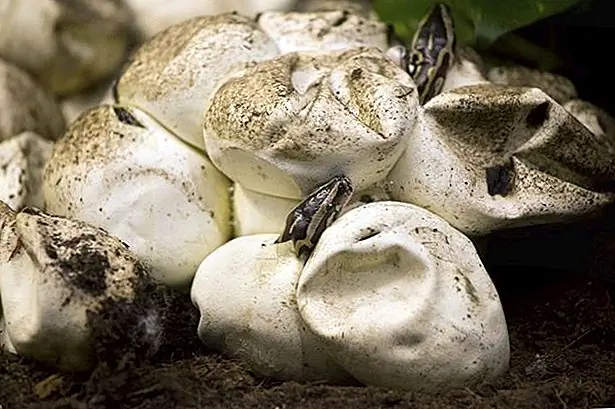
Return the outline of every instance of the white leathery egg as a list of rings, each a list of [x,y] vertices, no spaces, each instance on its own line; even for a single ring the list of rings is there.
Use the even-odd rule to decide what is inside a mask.
[[[43,189],[47,207],[52,212],[86,221],[105,229],[130,245],[132,251],[151,267],[151,274],[160,281],[173,287],[184,288],[188,286],[201,260],[214,249],[229,239],[231,232],[229,182],[209,161],[204,155],[172,135],[149,116],[139,110],[115,105],[104,105],[85,112],[71,125],[65,136],[57,142],[45,171]]]
[[[53,143],[32,132],[24,132],[13,138],[0,142],[0,200],[16,211],[26,206],[43,207],[42,181],[44,168],[52,152]]]
[[[31,208],[16,213],[0,202],[0,297],[4,324],[0,337],[3,348],[10,352],[29,357],[62,370],[75,371],[92,369],[101,359],[108,362],[122,360],[127,353],[150,354],[157,351],[161,338],[161,298],[157,297],[157,287],[137,258],[128,250],[125,244],[101,230],[85,223],[47,214]]]
[[[141,46],[135,53],[118,81],[116,91],[117,101],[122,104],[135,106],[152,116],[178,137],[202,150],[204,146],[201,127],[204,113],[220,81],[225,80],[235,72],[252,65],[256,62],[272,58],[278,54],[275,43],[262,31],[258,28],[253,20],[235,13],[227,13],[219,15],[196,18],[171,27],[159,33]]]
[[[8,139],[25,131],[32,131],[45,138],[53,141],[61,136],[65,128],[65,121],[60,107],[52,94],[34,80],[32,76],[10,62],[0,59],[0,141]]]
[[[135,23],[143,37],[147,39],[173,25],[181,23],[190,19],[207,15],[215,15],[235,11],[248,16],[252,16],[264,10],[283,10],[288,8],[293,2],[289,0],[211,0],[205,1],[183,0],[175,0],[171,2],[164,0],[125,0],[135,15]]]
[[[399,202],[383,201],[361,206],[344,214],[325,231],[303,269],[297,287],[297,302],[302,319],[325,346],[328,353],[342,367],[364,384],[415,391],[433,392],[480,383],[502,374],[509,365],[509,339],[504,315],[498,295],[470,240],[439,217],[414,205]]]
[[[384,179],[407,145],[408,139],[414,127],[418,104],[417,92],[409,76],[382,53],[374,49],[356,49],[346,52],[322,54],[292,53],[262,63],[237,75],[223,84],[216,94],[206,114],[203,128],[207,152],[213,163],[232,180],[246,188],[260,193],[292,199],[301,199],[335,175],[343,174],[350,178],[357,191],[363,190]]]
[[[466,234],[482,235],[502,228],[571,221],[594,212],[615,200],[611,185],[615,179],[615,165],[608,153],[612,151],[611,142],[597,139],[561,106],[539,89],[493,85],[475,85],[458,88],[438,95],[427,103],[421,113],[417,134],[411,138],[408,147],[388,177],[393,199],[418,205],[437,214]]]
[[[130,24],[130,13],[121,0],[75,0],[71,1],[49,0],[6,0],[0,10],[0,56],[13,62],[31,73],[43,84],[59,95],[66,95],[88,87],[114,72],[121,65],[131,39]]]
[[[235,359],[239,359],[260,375],[283,380],[344,382],[352,378],[332,360],[320,341],[307,328],[298,313],[295,298],[295,286],[304,263],[296,257],[291,242],[275,244],[278,234],[261,234],[236,238],[222,245],[203,260],[195,276],[191,290],[192,301],[199,308],[201,316],[198,328],[198,335],[205,345]]]
[[[451,67],[447,73],[443,86],[442,91],[443,92],[456,88],[464,86],[487,83],[485,63],[480,55],[470,47],[458,45],[457,50],[458,51]]]
[[[540,89],[560,104],[564,104],[568,101],[576,98],[578,94],[575,86],[568,78],[548,72],[530,68],[519,65],[510,65],[506,66],[498,66],[488,69],[487,78],[495,84],[528,87],[536,87]]]
[[[373,47],[385,51],[388,47],[388,26],[375,16],[348,9],[340,9],[335,10],[304,12],[293,12],[267,11],[260,14],[257,21],[259,25],[276,43],[281,53],[300,51],[320,52],[327,51],[338,51],[361,47]]]
[[[565,103],[563,107],[575,117],[580,122],[588,128],[596,137],[606,139],[615,145],[615,119],[604,110],[590,102],[577,99],[573,99]],[[611,155],[615,155],[615,152],[611,152]]]
[[[235,236],[241,236],[270,233],[280,234],[283,232],[287,215],[295,206],[299,204],[299,200],[288,199],[259,193],[244,188],[239,184],[235,184],[233,188],[233,223]]]

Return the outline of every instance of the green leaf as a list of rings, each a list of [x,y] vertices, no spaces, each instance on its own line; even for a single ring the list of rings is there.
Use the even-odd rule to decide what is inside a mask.
[[[502,35],[521,27],[531,24],[536,21],[564,11],[582,0],[448,0],[446,2],[452,10],[457,36],[460,42],[469,44],[483,48],[487,47]],[[385,22],[393,24],[401,37],[408,41],[411,39],[420,21],[433,5],[442,1],[432,0],[373,0],[376,11]]]

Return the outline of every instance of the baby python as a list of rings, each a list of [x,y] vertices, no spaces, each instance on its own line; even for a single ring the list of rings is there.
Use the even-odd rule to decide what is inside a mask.
[[[402,69],[406,70],[413,79],[418,90],[420,103],[424,104],[442,91],[446,76],[453,63],[456,44],[453,20],[450,9],[447,5],[439,3],[435,5],[420,23],[415,34],[409,51],[402,45],[393,46],[387,53]],[[276,241],[278,243],[292,241],[297,256],[307,260],[324,231],[333,223],[352,196],[353,187],[349,178],[343,175],[337,175],[315,190],[288,214],[284,230]]]

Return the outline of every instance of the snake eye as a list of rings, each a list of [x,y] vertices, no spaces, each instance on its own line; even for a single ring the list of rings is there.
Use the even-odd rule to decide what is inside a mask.
[[[377,229],[370,228],[365,231],[365,234],[361,235],[361,237],[359,237],[357,241],[359,242],[369,240],[369,239],[374,237],[381,233],[381,231]]]
[[[126,109],[118,106],[113,106],[113,110],[118,120],[122,123],[127,125],[136,126],[142,128],[146,127],[142,124]]]

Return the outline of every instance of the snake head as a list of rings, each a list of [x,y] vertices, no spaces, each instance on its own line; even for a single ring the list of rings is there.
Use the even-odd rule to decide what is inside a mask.
[[[437,3],[419,24],[412,41],[411,49],[412,53],[409,59],[408,70],[417,87],[421,104],[424,104],[434,96],[440,93],[443,87],[447,72],[452,66],[456,44],[456,39],[453,19],[450,8],[446,4]]]
[[[293,209],[288,215],[283,233],[275,242],[280,243],[292,240],[297,255],[301,257],[308,256],[314,248],[325,229],[330,226],[340,213],[351,197],[354,189],[349,178],[343,175],[337,175],[319,187]]]

